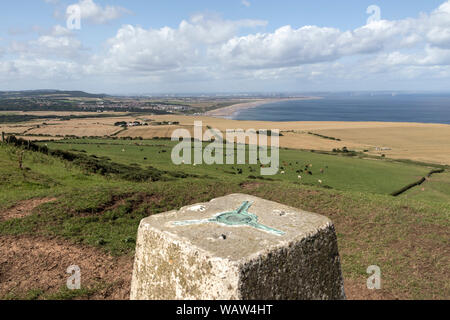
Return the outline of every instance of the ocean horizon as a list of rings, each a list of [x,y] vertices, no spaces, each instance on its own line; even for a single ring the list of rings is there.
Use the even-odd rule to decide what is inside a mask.
[[[404,95],[352,96],[335,96],[312,100],[289,100],[270,103],[253,108],[240,110],[230,117],[235,120],[276,121],[282,122],[295,121],[340,121],[357,122],[361,121],[390,122],[408,122],[429,123],[450,124],[450,94],[405,94]]]

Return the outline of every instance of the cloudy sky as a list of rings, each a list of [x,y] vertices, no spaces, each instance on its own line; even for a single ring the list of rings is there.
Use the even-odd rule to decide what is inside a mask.
[[[149,0],[16,0],[2,2],[0,16],[0,90],[44,89],[77,89],[93,92],[125,94],[147,93],[325,91],[358,90],[415,90],[450,91],[450,0],[346,0],[342,1],[262,0]]]

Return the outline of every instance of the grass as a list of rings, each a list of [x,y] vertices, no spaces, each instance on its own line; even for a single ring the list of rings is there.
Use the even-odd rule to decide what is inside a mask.
[[[73,190],[82,189],[87,186],[94,187],[114,186],[117,182],[104,179],[96,175],[87,175],[79,168],[68,162],[62,161],[39,153],[31,152],[24,153],[24,167],[29,170],[20,170],[17,161],[16,148],[3,145],[1,147],[0,166],[0,208],[6,208],[21,200],[31,199],[37,197],[54,196],[58,197]]]
[[[447,199],[450,176],[446,173],[434,176],[424,186],[430,191],[421,193],[422,197],[413,194],[414,189],[398,198],[390,197],[389,193],[429,173],[430,168],[412,163],[397,163],[389,161],[369,160],[282,149],[280,153],[285,174],[279,174],[270,180],[250,179],[250,175],[259,176],[259,166],[174,166],[169,159],[173,143],[166,140],[145,140],[141,141],[77,139],[48,144],[49,148],[55,148],[110,158],[112,162],[141,166],[150,165],[160,170],[177,170],[198,175],[185,179],[151,182],[135,182],[87,173],[72,163],[38,153],[25,152],[24,166],[30,170],[19,170],[16,157],[16,148],[0,145],[0,208],[7,208],[21,200],[50,196],[58,198],[57,203],[45,204],[36,209],[33,215],[0,223],[0,235],[27,235],[58,236],[74,243],[101,248],[107,252],[117,256],[133,254],[138,224],[142,218],[231,193],[239,192],[250,194],[328,216],[336,225],[344,278],[364,283],[367,278],[366,270],[369,265],[379,265],[382,271],[384,291],[397,298],[445,299],[450,297],[450,287],[445,275],[449,273],[448,252],[450,203]],[[56,298],[37,291],[30,292],[28,297],[72,299],[78,297],[62,292]],[[304,178],[299,180],[296,170],[312,163],[312,176],[303,174]],[[317,179],[321,179],[326,183],[318,184]],[[244,174],[237,174],[240,168]]]
[[[325,185],[338,190],[358,191],[387,194],[415,181],[428,173],[430,169],[420,165],[397,163],[389,161],[371,161],[343,156],[334,156],[295,150],[280,149],[280,174],[270,178],[286,182],[320,186],[319,180]],[[242,177],[233,177],[241,169],[244,177],[260,175],[260,165],[198,165],[194,167],[190,165],[174,166],[171,160],[171,149],[177,143],[166,140],[92,140],[76,139],[47,143],[49,148],[71,151],[82,151],[91,155],[110,158],[112,161],[129,165],[134,164],[141,166],[151,165],[158,169],[172,171],[177,170],[192,174],[207,175],[218,179],[235,180],[242,180]],[[305,165],[313,165],[308,170],[312,172],[312,176],[305,171]],[[301,182],[298,176],[302,177]]]
[[[450,204],[450,173],[448,170],[445,172],[440,174],[436,174],[427,180],[424,184],[417,188],[411,189],[402,196],[409,199],[414,199],[418,200],[436,202],[444,201]]]
[[[38,300],[64,300],[85,299],[89,299],[93,295],[105,287],[105,285],[98,285],[91,288],[82,288],[78,290],[70,290],[65,287],[61,287],[57,292],[53,293],[47,293],[40,289],[32,289],[24,293],[19,293],[11,292],[4,296],[2,300],[27,300],[31,301]]]

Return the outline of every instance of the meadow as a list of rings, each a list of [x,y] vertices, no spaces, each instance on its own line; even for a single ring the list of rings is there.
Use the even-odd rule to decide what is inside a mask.
[[[49,148],[75,152],[80,152],[101,157],[106,157],[115,162],[129,165],[134,164],[143,167],[150,165],[161,170],[181,171],[192,174],[208,176],[215,179],[242,181],[250,176],[254,178],[276,180],[287,183],[307,185],[342,190],[389,194],[425,175],[430,171],[430,167],[379,160],[368,160],[343,156],[338,156],[305,151],[285,149],[280,149],[280,172],[274,176],[260,176],[260,164],[254,165],[183,165],[177,166],[172,163],[171,156],[172,149],[177,143],[167,139],[143,140],[66,139],[59,141],[45,143]],[[248,156],[248,146],[245,152]]]
[[[62,299],[85,298],[98,299],[127,298],[138,224],[142,218],[235,192],[250,194],[328,216],[334,221],[337,233],[347,294],[351,299],[446,299],[450,297],[450,286],[445,276],[449,271],[448,250],[450,205],[448,201],[448,172],[432,176],[424,185],[412,189],[398,197],[392,197],[391,193],[425,176],[434,167],[420,163],[395,161],[383,158],[365,158],[359,155],[332,154],[286,149],[280,149],[281,172],[274,176],[260,176],[260,165],[173,165],[170,159],[171,150],[175,143],[166,139],[139,140],[109,139],[66,139],[59,141],[38,142],[40,146],[80,156],[90,164],[96,164],[95,170],[84,162],[63,160],[59,156],[25,150],[11,145],[1,144],[0,149],[0,261],[0,297],[4,299]],[[65,270],[69,263],[79,263],[82,269],[90,270],[83,282],[83,290],[72,292],[65,290]],[[369,265],[380,265],[383,276],[383,289],[376,292],[368,291],[365,286],[367,277],[366,270]],[[136,181],[134,177],[150,168],[159,174],[148,181]],[[120,175],[121,169],[135,171],[136,175]],[[119,168],[116,174],[97,169],[102,168]],[[45,199],[42,203],[31,205],[35,199]],[[30,277],[30,273],[44,276]]]

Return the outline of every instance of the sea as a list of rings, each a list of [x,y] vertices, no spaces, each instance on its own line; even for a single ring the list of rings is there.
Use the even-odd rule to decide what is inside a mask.
[[[232,115],[231,119],[240,120],[277,121],[346,121],[407,122],[432,123],[450,124],[450,94],[399,94],[369,95],[345,95],[326,96],[320,99],[312,100],[288,100],[267,104],[251,109],[241,110]]]

